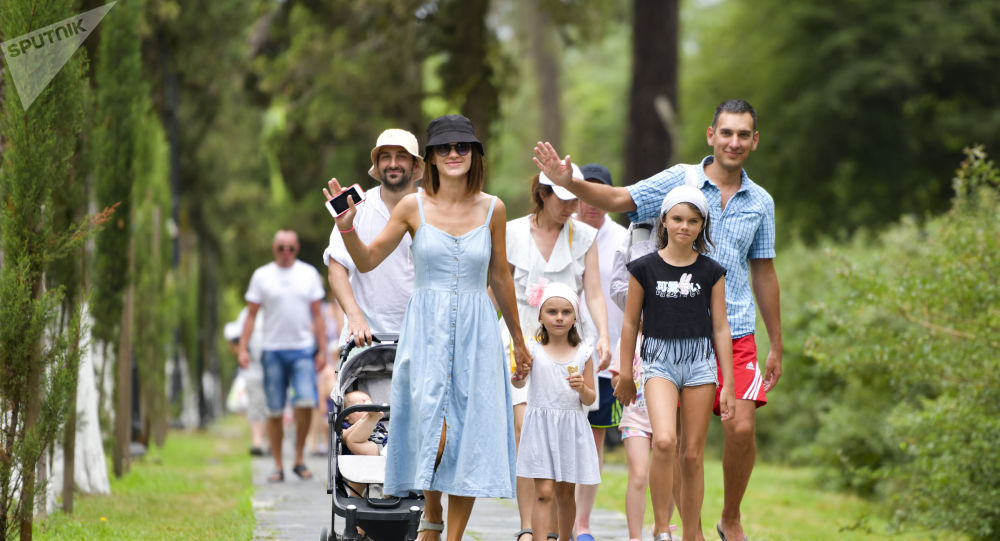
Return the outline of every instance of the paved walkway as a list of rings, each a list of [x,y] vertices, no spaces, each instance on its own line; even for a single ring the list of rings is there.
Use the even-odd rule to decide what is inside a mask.
[[[313,541],[319,539],[323,528],[329,529],[332,512],[332,498],[325,492],[326,458],[306,457],[306,463],[315,476],[311,481],[300,480],[291,472],[292,450],[290,434],[286,434],[285,451],[285,483],[268,484],[266,480],[273,467],[272,456],[253,458],[253,476],[255,491],[252,502],[257,522],[254,540]],[[519,524],[515,500],[493,499],[480,499],[476,501],[465,538],[486,541],[512,541]],[[596,508],[592,515],[593,534],[598,541],[626,539],[626,522],[623,514]],[[343,523],[338,516],[336,531],[343,531]]]
[[[313,541],[318,540],[324,527],[329,529],[332,505],[323,480],[326,474],[326,462],[324,458],[306,456],[306,464],[315,476],[310,480],[301,480],[291,472],[293,453],[291,439],[287,434],[283,453],[285,465],[285,481],[281,483],[268,483],[267,478],[274,468],[273,456],[254,457],[252,473],[255,488],[252,503],[257,522],[254,540]]]

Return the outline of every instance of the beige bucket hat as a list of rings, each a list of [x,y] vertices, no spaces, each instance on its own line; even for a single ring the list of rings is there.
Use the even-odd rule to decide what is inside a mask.
[[[381,182],[382,180],[378,175],[376,168],[379,149],[385,146],[399,146],[403,148],[414,157],[420,168],[424,165],[423,158],[419,153],[420,148],[417,140],[414,134],[406,130],[400,129],[387,129],[380,134],[375,145],[371,151],[371,157],[372,165],[368,172],[371,177]]]

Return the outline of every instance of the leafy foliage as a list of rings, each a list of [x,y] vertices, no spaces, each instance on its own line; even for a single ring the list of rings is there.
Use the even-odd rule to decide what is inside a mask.
[[[100,279],[93,282],[93,312],[102,316],[94,319],[93,336],[107,345],[116,343],[119,335],[125,291],[130,280],[128,273],[128,255],[131,224],[132,192],[135,174],[135,142],[138,135],[139,103],[146,90],[142,82],[142,65],[140,51],[139,20],[142,8],[139,2],[128,2],[109,12],[102,30],[95,70],[97,112],[93,120],[95,129],[92,153],[95,158],[96,198],[99,206],[119,205],[114,221],[97,236],[93,270]]]
[[[813,336],[809,352],[844,382],[818,433],[817,445],[832,462],[840,465],[841,477],[850,485],[869,490],[877,488],[891,494],[900,524],[913,523],[965,532],[976,539],[994,538],[1000,531],[1000,515],[994,503],[1000,499],[1000,354],[1000,289],[995,279],[1000,263],[1000,225],[995,218],[1000,207],[1000,173],[980,147],[969,150],[953,184],[957,193],[950,210],[922,225],[910,219],[886,231],[873,251],[879,255],[867,261],[842,263],[841,296],[825,299],[821,318],[829,328]]]
[[[141,301],[135,304],[134,338],[144,432],[149,429],[157,444],[162,445],[166,433],[167,411],[165,388],[166,360],[176,347],[171,338],[178,322],[176,274],[169,264],[172,250],[170,220],[171,201],[168,183],[168,151],[162,127],[150,109],[148,97],[144,96],[142,102],[145,107],[139,120],[136,142],[136,173],[133,195],[135,250],[135,296]]]
[[[36,478],[36,467],[44,451],[54,441],[66,415],[76,383],[80,319],[77,307],[70,307],[67,325],[59,327],[57,322],[65,292],[59,285],[45,290],[43,273],[49,264],[74,252],[100,222],[99,218],[72,224],[54,218],[53,189],[71,184],[78,177],[71,165],[82,123],[84,58],[80,54],[68,61],[26,112],[22,107],[8,70],[4,72],[4,92],[0,114],[0,148],[4,148],[0,173],[0,246],[4,259],[0,271],[0,383],[0,539],[11,537],[17,532],[30,539],[35,498],[45,484]],[[13,38],[73,14],[73,2],[67,0],[47,2],[13,0],[0,4],[0,36]]]
[[[923,0],[904,2],[870,2],[863,0],[788,3],[777,0],[730,0],[699,9],[692,26],[682,105],[697,115],[688,122],[686,156],[692,159],[704,154],[702,145],[708,112],[725,99],[744,96],[759,110],[760,144],[749,165],[752,178],[761,180],[775,198],[782,235],[796,231],[809,241],[828,234],[845,238],[858,227],[885,225],[905,214],[921,215],[928,210],[939,212],[947,209],[950,187],[946,180],[963,147],[977,142],[993,153],[1000,151],[1000,115],[995,106],[995,96],[1000,95],[1000,75],[995,68],[1000,58],[1000,4],[991,1]]]
[[[220,370],[214,348],[217,319],[214,307],[218,293],[217,284],[245,280],[249,275],[259,232],[274,216],[262,186],[266,184],[267,172],[257,135],[261,132],[260,110],[251,105],[252,95],[244,91],[248,69],[248,46],[256,42],[251,34],[254,18],[276,2],[227,0],[196,4],[171,0],[147,0],[145,36],[145,79],[150,82],[155,112],[159,113],[169,150],[168,159],[175,212],[171,225],[175,232],[172,275],[166,284],[177,292],[179,330],[178,359],[189,366],[190,385],[198,390],[199,406],[212,406],[204,400],[203,374],[219,377]],[[199,420],[208,421],[216,410],[201,407]]]

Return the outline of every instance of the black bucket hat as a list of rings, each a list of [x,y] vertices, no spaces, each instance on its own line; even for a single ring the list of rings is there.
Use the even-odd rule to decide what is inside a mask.
[[[461,115],[454,114],[439,117],[431,121],[427,128],[427,142],[425,146],[425,154],[429,155],[432,147],[437,145],[464,142],[475,143],[475,147],[481,155],[485,155],[482,143],[476,138],[473,126],[469,119]]]

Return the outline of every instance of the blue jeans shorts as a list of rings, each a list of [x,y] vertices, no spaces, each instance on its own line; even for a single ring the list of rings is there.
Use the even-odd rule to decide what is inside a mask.
[[[284,409],[288,387],[293,387],[290,399],[293,408],[314,408],[318,404],[314,355],[316,351],[315,347],[300,349],[263,351],[261,359],[264,375],[264,389],[266,397],[269,417],[280,417]]]
[[[661,344],[650,344],[650,349],[645,351],[657,351],[656,355],[649,359],[643,358],[643,383],[652,378],[662,378],[672,382],[680,392],[683,388],[709,384],[718,385],[718,368],[714,352],[709,343],[700,343],[703,339],[677,339],[677,341],[665,341]],[[647,341],[657,341],[662,339],[643,338]]]

